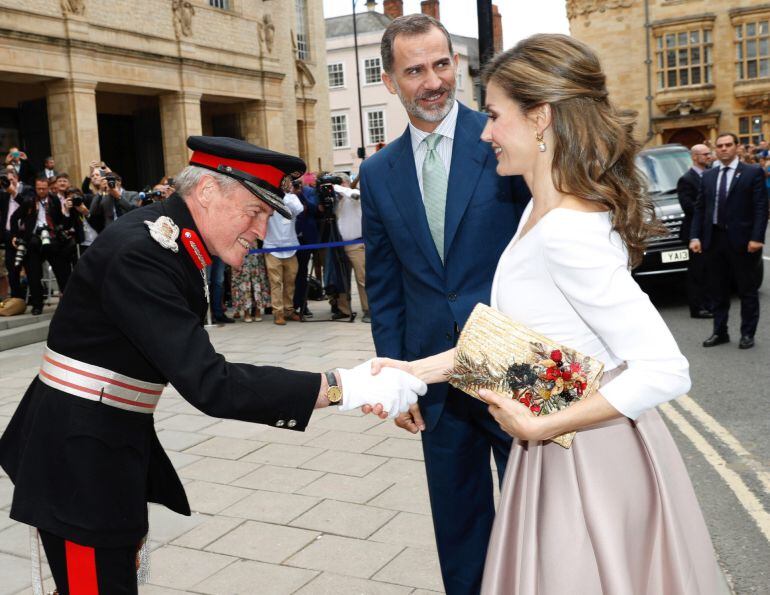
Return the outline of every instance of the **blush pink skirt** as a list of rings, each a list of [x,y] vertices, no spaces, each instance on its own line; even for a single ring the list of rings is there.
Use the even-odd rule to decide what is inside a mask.
[[[680,453],[657,410],[647,411],[634,422],[625,417],[579,431],[570,450],[553,443],[514,441],[505,474],[504,483],[488,551],[482,589],[484,595],[714,595],[726,592],[703,516]],[[605,374],[605,382],[615,375],[614,370]]]

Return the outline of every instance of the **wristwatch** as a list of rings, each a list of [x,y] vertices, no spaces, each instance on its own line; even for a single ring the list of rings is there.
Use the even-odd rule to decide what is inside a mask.
[[[338,385],[337,378],[333,369],[325,372],[328,385],[328,389],[326,395],[330,405],[339,405],[342,400],[342,387]]]

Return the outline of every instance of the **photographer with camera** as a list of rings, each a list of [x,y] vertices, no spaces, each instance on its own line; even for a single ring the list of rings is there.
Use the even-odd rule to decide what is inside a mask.
[[[91,177],[94,184],[94,179],[99,185],[97,193],[92,201],[89,211],[89,223],[99,234],[109,225],[122,215],[142,205],[142,199],[140,193],[123,189],[122,184],[122,179],[117,173],[110,170],[102,162],[100,167],[95,167]]]
[[[52,268],[61,292],[64,292],[71,270],[70,263],[71,253],[70,240],[65,231],[71,228],[71,220],[58,197],[48,192],[48,181],[41,177],[35,180],[35,195],[24,199],[21,205],[11,216],[11,242],[17,253],[13,265],[17,269],[23,265],[27,273],[33,315],[42,314],[43,298],[42,281],[43,261],[48,261]]]
[[[89,222],[90,213],[89,208],[93,200],[93,195],[84,195],[81,189],[71,187],[66,190],[64,196],[64,208],[69,211],[75,234],[77,245],[77,251],[75,261],[79,259],[96,238],[98,233]]]
[[[5,159],[5,165],[12,168],[21,182],[26,185],[31,184],[33,179],[35,178],[35,173],[32,167],[29,163],[27,155],[17,147],[11,147]]]
[[[11,242],[10,224],[11,216],[21,205],[23,200],[21,186],[15,170],[3,170],[0,174],[0,220],[2,227],[0,231],[0,249],[4,253],[0,262],[0,298],[4,298],[10,289],[10,296],[24,299],[24,293],[21,287],[19,270],[13,266],[16,255],[16,251]]]
[[[362,212],[359,191],[351,188],[350,176],[340,172],[341,184],[333,186],[338,197],[335,213],[342,241],[362,240]],[[363,316],[362,321],[366,323],[371,322],[367,297],[365,289],[365,252],[363,243],[344,245],[344,252],[355,275]],[[351,315],[350,292],[338,296],[337,304],[340,311],[349,316]],[[346,285],[350,286],[349,276]]]
[[[315,244],[319,243],[319,236],[317,219],[318,211],[318,202],[315,190],[312,186],[304,185],[300,178],[292,182],[293,193],[297,196],[303,206],[304,211],[297,216],[295,228],[299,245]],[[294,313],[300,318],[312,318],[313,314],[307,306],[308,294],[308,281],[309,265],[311,257],[317,258],[318,250],[299,250],[297,254],[298,267],[294,291]]]
[[[265,259],[270,286],[271,300],[274,319],[274,323],[278,325],[286,325],[286,318],[297,320],[301,319],[300,315],[294,312],[293,307],[294,290],[298,265],[295,250],[265,253]],[[295,219],[305,209],[296,195],[292,194],[291,179],[287,177],[282,185],[281,190],[285,193],[282,199],[283,205],[291,215],[292,219],[287,219],[283,217],[269,217],[267,225],[267,229],[264,240],[264,248],[279,248],[285,246],[296,246],[298,241],[295,226]]]

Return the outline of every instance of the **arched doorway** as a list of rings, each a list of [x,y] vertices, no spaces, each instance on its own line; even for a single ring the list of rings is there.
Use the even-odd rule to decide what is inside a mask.
[[[674,131],[669,137],[667,142],[671,144],[678,143],[676,144],[681,144],[689,148],[697,144],[703,143],[706,137],[701,131],[695,128],[684,128]]]

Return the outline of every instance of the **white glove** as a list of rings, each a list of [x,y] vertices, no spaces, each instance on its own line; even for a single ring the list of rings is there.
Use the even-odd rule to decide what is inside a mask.
[[[416,377],[396,368],[385,367],[376,375],[371,374],[371,359],[352,369],[339,369],[340,374],[343,396],[339,411],[353,410],[367,404],[372,405],[381,404],[391,419],[401,413],[408,411],[410,405],[415,404],[418,398],[427,392],[427,385]]]

